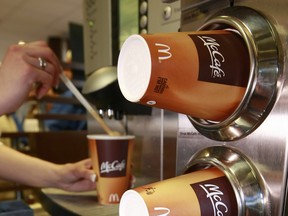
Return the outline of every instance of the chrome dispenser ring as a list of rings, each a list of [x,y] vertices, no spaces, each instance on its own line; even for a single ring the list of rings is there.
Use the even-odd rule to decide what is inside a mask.
[[[237,30],[243,38],[248,48],[250,60],[250,75],[247,88],[244,96],[241,102],[235,111],[226,119],[220,122],[214,122],[207,120],[187,116],[195,128],[203,135],[213,140],[224,141],[230,141],[242,138],[254,131],[265,119],[268,115],[273,107],[277,99],[279,90],[283,82],[281,79],[283,71],[282,65],[283,61],[283,54],[280,48],[280,41],[276,31],[267,19],[260,13],[248,7],[237,6],[237,7],[226,8],[213,16],[199,29],[202,30],[225,29],[229,28]]]
[[[256,168],[250,160],[237,150],[223,146],[215,146],[204,149],[193,155],[189,161],[186,166],[186,170],[184,174],[203,169],[213,166],[216,167],[223,172],[231,184],[235,194],[238,205],[238,216],[248,215],[259,216],[267,216],[271,215],[271,205],[269,201],[269,194],[265,186],[264,181]]]

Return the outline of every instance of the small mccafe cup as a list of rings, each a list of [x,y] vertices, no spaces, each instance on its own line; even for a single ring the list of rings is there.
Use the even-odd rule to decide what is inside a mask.
[[[238,215],[237,203],[233,189],[228,180],[221,171],[216,168],[210,168],[208,169],[194,172],[166,180],[150,184],[126,191],[122,197],[120,202],[119,211],[119,216],[166,216],[170,215],[181,216],[220,216],[234,216]]]
[[[122,93],[127,100],[133,102],[165,109],[208,120],[219,121],[223,120],[230,116],[236,109],[242,100],[245,93],[248,82],[250,70],[250,63],[248,49],[242,37],[233,31],[223,30],[214,30],[212,31],[184,32],[157,34],[137,35],[130,36],[124,43],[121,49],[118,61],[118,81]]]
[[[129,189],[130,185],[131,171],[131,160],[133,148],[134,141],[135,137],[131,135],[123,136],[95,135],[87,135],[89,147],[90,155],[92,159],[93,165],[93,169],[97,176],[96,187],[98,200],[100,204],[115,204],[119,203],[121,197],[125,191]]]

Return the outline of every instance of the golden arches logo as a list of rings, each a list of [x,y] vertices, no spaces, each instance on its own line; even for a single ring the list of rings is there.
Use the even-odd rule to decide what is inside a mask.
[[[157,51],[158,49],[158,54],[159,54],[158,58],[159,62],[164,61],[162,60],[166,60],[172,57],[172,55],[170,51],[170,47],[168,45],[160,43],[155,43],[155,47],[156,46],[158,47]]]

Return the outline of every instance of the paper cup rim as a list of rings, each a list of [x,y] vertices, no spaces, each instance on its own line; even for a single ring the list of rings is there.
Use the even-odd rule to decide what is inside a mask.
[[[128,140],[135,139],[135,136],[133,135],[125,135],[113,136],[106,134],[88,134],[87,137],[89,139],[105,140]]]
[[[149,216],[149,214],[147,206],[144,199],[143,198],[139,193],[132,189],[131,190],[127,190],[122,196],[119,205],[119,216],[130,216],[134,215],[145,216]],[[131,211],[131,209],[131,208],[135,208],[133,210]],[[128,206],[129,210],[127,208]]]
[[[133,102],[139,102],[146,92],[150,83],[151,73],[152,64],[150,50],[148,45],[145,39],[140,35],[135,34],[128,37],[122,45],[118,59],[117,72],[119,87],[123,95],[128,101]],[[136,48],[135,45],[139,45]]]

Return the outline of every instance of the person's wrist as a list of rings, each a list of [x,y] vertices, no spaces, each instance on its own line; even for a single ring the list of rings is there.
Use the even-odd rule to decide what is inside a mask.
[[[61,186],[62,176],[62,166],[64,165],[60,165],[52,163],[50,165],[50,171],[48,175],[49,175],[47,179],[46,185],[45,187],[55,188],[59,188],[60,190]]]
[[[71,167],[72,165],[68,163],[66,164],[60,164],[62,165],[55,164],[54,170],[55,176],[55,180],[53,182],[53,187],[65,190],[67,190],[67,181],[69,181],[69,179],[67,179],[71,174],[70,175]]]

